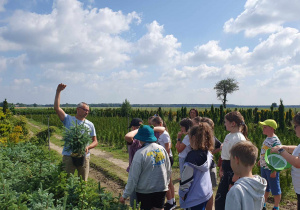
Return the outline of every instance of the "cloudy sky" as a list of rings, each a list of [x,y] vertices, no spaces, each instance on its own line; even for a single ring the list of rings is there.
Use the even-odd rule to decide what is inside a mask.
[[[246,1],[226,0],[190,0],[186,1],[178,0],[144,0],[26,0],[0,0],[0,102],[6,98],[8,102],[47,104],[53,103],[56,88],[59,83],[65,83],[68,87],[62,92],[61,103],[76,103],[83,101],[90,103],[121,103],[126,98],[132,103],[192,103],[213,104],[220,103],[213,88],[218,81],[232,76],[239,82],[239,90],[228,96],[228,103],[243,105],[270,105],[274,102],[279,103],[280,97],[286,105],[299,105],[300,77],[300,0],[250,0]]]

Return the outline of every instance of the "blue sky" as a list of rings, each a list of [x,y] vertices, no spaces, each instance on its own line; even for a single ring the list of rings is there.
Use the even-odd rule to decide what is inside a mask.
[[[89,0],[84,1],[68,0],[29,0],[25,1],[13,0],[0,0],[0,101],[29,103],[48,104],[53,102],[56,88],[59,83],[66,83],[67,87],[62,94],[61,103],[76,103],[83,101],[90,103],[121,103],[126,98],[132,103],[196,103],[213,104],[220,103],[213,88],[218,81],[233,76],[239,83],[239,90],[228,96],[228,103],[244,105],[270,105],[274,102],[279,103],[280,97],[286,105],[300,105],[300,99],[294,95],[299,91],[300,71],[300,14],[300,2],[296,0],[279,0],[275,2],[270,0],[226,1],[210,1],[194,0],[184,1],[174,0],[170,1],[107,0],[103,1]]]

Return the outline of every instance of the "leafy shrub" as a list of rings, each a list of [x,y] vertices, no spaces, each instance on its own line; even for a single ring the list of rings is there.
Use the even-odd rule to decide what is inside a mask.
[[[52,158],[49,154],[43,147],[35,145],[29,142],[22,142],[18,144],[8,144],[7,147],[0,147],[0,203],[1,209],[77,209],[129,209],[126,206],[119,204],[117,198],[113,197],[110,193],[106,193],[103,188],[95,188],[94,183],[86,182],[79,178],[74,174],[67,175],[65,171],[61,171],[61,165],[54,165]]]
[[[44,129],[36,134],[36,137],[33,137],[30,141],[34,143],[34,144],[43,145],[48,145],[48,132],[49,132],[51,138],[52,132],[53,134],[56,130],[56,127],[52,126],[50,126],[48,131],[48,128]]]

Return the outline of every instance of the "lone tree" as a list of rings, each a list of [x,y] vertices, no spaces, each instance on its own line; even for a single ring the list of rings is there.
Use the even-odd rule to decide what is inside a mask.
[[[220,101],[221,100],[224,107],[225,109],[226,107],[226,102],[228,101],[227,98],[227,94],[230,94],[237,90],[239,90],[238,82],[234,79],[232,78],[228,78],[223,80],[222,80],[217,83],[216,84],[214,88],[215,90],[216,88],[217,97]]]
[[[277,102],[276,104],[275,102],[271,104],[271,107],[276,108],[277,106]]]
[[[121,108],[121,112],[122,116],[126,117],[130,115],[131,111],[131,107],[130,103],[126,98],[125,100],[122,104]]]

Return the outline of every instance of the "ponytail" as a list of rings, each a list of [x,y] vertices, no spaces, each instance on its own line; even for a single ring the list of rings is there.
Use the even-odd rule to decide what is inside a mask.
[[[244,123],[243,122],[242,127],[241,133],[245,136],[246,140],[248,140],[249,142],[248,135],[248,128],[246,124]]]

